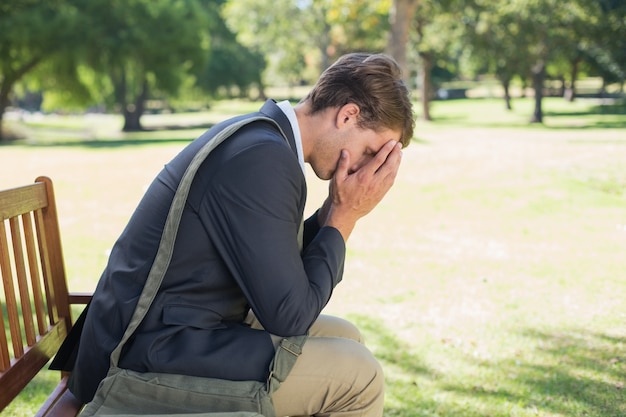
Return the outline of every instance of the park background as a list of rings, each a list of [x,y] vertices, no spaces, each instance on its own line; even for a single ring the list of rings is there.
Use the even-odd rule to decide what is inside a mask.
[[[223,118],[258,109],[265,97],[297,101],[304,96],[321,70],[347,51],[389,52],[402,64],[414,95],[418,125],[394,188],[374,212],[360,222],[350,240],[344,281],[338,286],[326,311],[352,319],[363,329],[367,343],[385,367],[387,381],[386,416],[581,416],[614,417],[626,415],[626,272],[626,106],[623,89],[626,70],[626,2],[617,0],[533,1],[253,1],[66,1],[9,0],[0,6],[0,110],[3,137],[0,147],[0,189],[31,182],[38,175],[49,175],[55,182],[69,284],[72,291],[92,291],[111,248],[149,183],[166,162],[208,127]],[[31,416],[59,377],[47,371],[1,416]],[[324,199],[328,185],[309,174],[309,213]]]

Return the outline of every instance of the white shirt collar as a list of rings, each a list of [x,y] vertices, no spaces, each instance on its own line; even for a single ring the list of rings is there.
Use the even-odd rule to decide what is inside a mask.
[[[288,100],[283,100],[285,101],[278,102],[277,105],[283,112],[287,117],[291,125],[294,135],[298,160],[300,164],[302,171],[306,175],[305,165],[302,147],[302,140],[300,131],[295,111]]]

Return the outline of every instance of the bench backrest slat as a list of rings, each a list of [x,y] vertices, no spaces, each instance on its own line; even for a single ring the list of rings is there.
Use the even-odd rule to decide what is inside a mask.
[[[69,331],[71,324],[70,308],[54,194],[51,180],[45,177],[38,177],[34,184],[0,191],[0,273],[2,280],[0,293],[0,361],[0,411],[6,407],[46,364],[56,352]]]

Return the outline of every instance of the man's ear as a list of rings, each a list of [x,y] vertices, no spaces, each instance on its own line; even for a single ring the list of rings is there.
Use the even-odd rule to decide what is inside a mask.
[[[348,103],[340,108],[337,114],[337,118],[336,122],[338,127],[344,127],[352,125],[357,126],[357,119],[360,112],[359,106],[354,103]]]

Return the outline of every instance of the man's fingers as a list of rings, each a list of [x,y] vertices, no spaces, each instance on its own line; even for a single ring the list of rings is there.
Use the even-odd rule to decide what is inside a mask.
[[[385,144],[369,162],[363,167],[372,174],[376,173],[377,171],[387,163],[389,157],[393,154],[396,149],[398,142],[393,139]]]
[[[386,159],[384,164],[379,168],[377,172],[384,174],[392,174],[395,176],[399,168],[401,162],[402,156],[402,146],[398,143],[388,155]]]
[[[382,147],[374,157],[366,164],[361,169],[363,174],[367,175],[386,176],[394,173],[398,170],[401,160],[402,153],[401,150],[401,144],[394,141],[390,141]]]
[[[342,149],[340,155],[340,157],[338,161],[334,177],[344,180],[348,175],[350,163],[350,158],[348,150]]]

